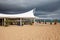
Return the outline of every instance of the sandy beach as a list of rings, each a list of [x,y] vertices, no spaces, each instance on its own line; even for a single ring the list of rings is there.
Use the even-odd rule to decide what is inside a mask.
[[[60,23],[59,23],[56,25],[45,24],[41,24],[37,23],[33,25],[28,25],[20,26],[12,25],[11,27],[11,25],[7,27],[0,26],[0,40],[60,40]]]

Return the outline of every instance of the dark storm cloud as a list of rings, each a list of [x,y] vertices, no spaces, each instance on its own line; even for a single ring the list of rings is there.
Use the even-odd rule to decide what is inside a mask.
[[[35,16],[37,16],[41,18],[47,18],[56,19],[60,19],[60,10],[56,10],[58,11],[50,12],[45,12],[35,13]]]
[[[5,13],[11,12],[14,13],[16,12],[19,13],[25,12],[30,10],[37,6],[39,4],[40,0],[0,0],[0,12]],[[33,4],[33,2],[34,2],[34,3]],[[36,3],[35,4],[35,2],[36,2]]]
[[[46,4],[42,6],[38,6],[34,11],[35,14],[34,15],[39,17],[42,18],[49,18],[56,19],[54,18],[59,19],[60,19],[60,0],[55,2],[47,4]]]
[[[28,11],[34,8],[39,6],[43,6],[47,4],[48,4],[59,1],[60,0],[0,0],[0,12],[3,13],[12,13],[12,14],[16,13],[20,13]]]

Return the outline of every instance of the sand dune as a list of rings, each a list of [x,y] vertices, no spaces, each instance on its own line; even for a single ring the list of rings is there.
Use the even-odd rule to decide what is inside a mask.
[[[43,24],[37,24],[33,25],[32,26],[30,25],[18,26],[14,25],[14,26],[5,27],[1,26],[0,29],[0,40],[60,40],[60,24],[55,25]]]

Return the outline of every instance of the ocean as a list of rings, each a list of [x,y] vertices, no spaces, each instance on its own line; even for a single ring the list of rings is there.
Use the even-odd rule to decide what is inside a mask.
[[[54,22],[54,20],[48,19],[36,19],[37,23],[38,21],[45,22],[43,21],[50,22]],[[58,20],[56,21],[60,23],[60,19]]]

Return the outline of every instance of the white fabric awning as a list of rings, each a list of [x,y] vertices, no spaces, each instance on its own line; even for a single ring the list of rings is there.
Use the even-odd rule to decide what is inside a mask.
[[[8,18],[34,18],[35,17],[33,13],[33,10],[20,14],[4,14],[0,13],[0,18],[4,17],[3,18],[5,17]]]

